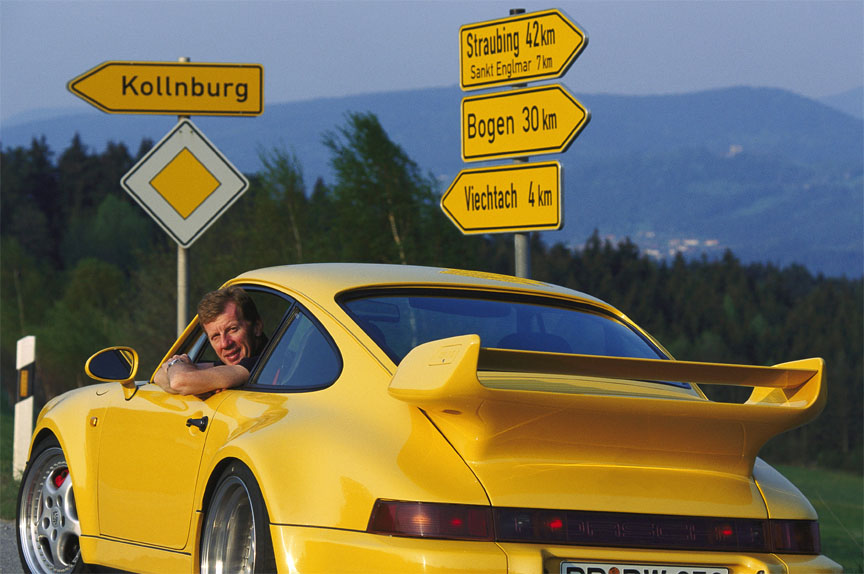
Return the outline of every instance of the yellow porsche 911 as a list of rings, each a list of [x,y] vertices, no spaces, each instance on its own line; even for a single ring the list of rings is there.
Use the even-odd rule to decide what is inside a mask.
[[[50,401],[39,415],[19,496],[17,535],[22,564],[34,573],[78,572],[95,565],[114,570],[161,573],[199,572],[366,573],[755,574],[841,572],[840,566],[821,554],[817,514],[799,490],[756,455],[771,437],[813,419],[825,405],[826,390],[820,358],[766,367],[673,361],[661,345],[612,306],[582,293],[534,281],[474,272],[404,266],[322,264],[264,268],[232,279],[254,300],[266,342],[244,385],[201,395],[173,394],[154,382],[181,357],[188,368],[218,362],[217,345],[207,321],[193,320],[150,380],[135,382],[137,354],[125,346],[102,350],[88,361],[87,374],[104,382],[69,392]],[[743,405],[709,401],[698,385],[752,386],[751,396]]]

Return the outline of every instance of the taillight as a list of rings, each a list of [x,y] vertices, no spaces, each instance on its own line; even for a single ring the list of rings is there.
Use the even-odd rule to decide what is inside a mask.
[[[770,520],[771,538],[773,551],[778,553],[801,554],[821,554],[821,542],[818,521],[796,520]]]
[[[374,506],[367,530],[373,533],[412,537],[477,540],[492,540],[492,513],[490,507],[465,505],[389,501],[378,500]]]
[[[771,520],[620,513],[513,508],[494,508],[485,506],[391,501],[378,500],[374,506],[367,531],[379,534],[413,537],[572,545],[687,550],[752,552],[772,552],[790,554],[820,554],[818,522],[806,520]]]

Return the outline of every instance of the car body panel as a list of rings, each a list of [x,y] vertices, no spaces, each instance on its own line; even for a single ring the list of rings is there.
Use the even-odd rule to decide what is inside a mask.
[[[818,382],[797,387],[756,388],[745,406],[709,402],[698,386],[678,386],[592,374],[526,373],[503,370],[478,374],[478,361],[465,367],[475,387],[435,395],[398,396],[393,384],[411,370],[404,359],[399,366],[356,323],[339,299],[359,291],[398,288],[536,296],[591,308],[620,320],[662,350],[662,346],[615,308],[589,295],[536,281],[483,273],[404,266],[314,264],[249,271],[227,283],[260,286],[285,294],[311,314],[339,351],[342,372],[330,386],[305,392],[274,392],[254,387],[230,389],[205,398],[172,396],[143,381],[136,389],[109,382],[71,391],[49,402],[38,417],[33,444],[48,433],[60,440],[73,480],[82,533],[80,540],[83,559],[122,570],[149,572],[197,572],[202,522],[209,498],[223,467],[237,459],[250,468],[264,496],[278,565],[283,572],[525,572],[556,571],[562,560],[659,564],[728,564],[734,573],[836,571],[840,568],[826,557],[645,550],[407,538],[365,532],[377,500],[698,516],[816,520],[815,510],[789,481],[755,456],[763,443],[776,433],[807,421],[824,405],[821,360],[787,366],[818,371]],[[197,326],[197,317],[164,357],[186,347]],[[208,417],[207,431],[185,425],[188,418]],[[413,390],[432,380],[415,376]]]
[[[122,393],[122,387],[116,383],[104,383],[71,390],[49,401],[40,412],[35,423],[29,454],[32,455],[35,446],[48,435],[55,436],[63,450],[74,485],[80,526],[83,535],[98,535],[97,497],[99,448],[102,428],[99,422],[104,415],[107,406],[103,398],[108,392]]]
[[[503,573],[508,571],[508,558],[497,543],[489,542],[474,542],[450,540],[420,540],[396,537],[372,535],[360,532],[331,529],[310,528],[287,526],[272,526],[271,533],[274,543],[286,550],[277,559],[280,572],[293,573],[328,574],[348,571],[353,574],[404,574],[408,572],[422,572],[426,574],[451,574],[455,572],[469,574]]]
[[[419,345],[403,359],[389,387],[395,397],[425,409],[431,419],[464,458],[485,487],[494,507],[573,508],[589,511],[616,511],[623,507],[635,513],[768,518],[766,506],[751,474],[757,452],[767,439],[818,414],[825,402],[821,360],[802,361],[772,369],[637,359],[597,357],[481,349],[479,336],[465,335]],[[785,403],[773,395],[758,393],[765,403],[739,405],[697,400],[680,390],[678,399],[671,399],[663,385],[653,397],[645,387],[637,396],[574,392],[586,386],[579,373],[620,371],[650,379],[682,373],[705,381],[746,380],[748,384],[764,385],[788,399]],[[528,364],[536,374],[480,373],[479,368],[496,369],[496,363],[505,369]],[[551,384],[546,371],[559,373],[573,368],[573,389],[567,389],[568,379],[558,378]]]
[[[776,470],[762,460],[757,458],[754,467],[753,476],[766,504],[768,511],[768,517],[772,519],[802,519],[817,520],[817,514],[815,509],[797,487]]]
[[[110,402],[102,421],[103,429],[98,468],[99,483],[98,496],[100,533],[104,536],[181,550],[186,546],[190,519],[196,506],[194,499],[202,454],[210,427],[204,430],[185,424],[188,419],[207,417],[212,420],[216,409],[225,398],[225,394],[216,394],[205,401],[193,396],[171,395],[154,385],[143,385],[129,401],[115,391],[105,398]],[[157,466],[151,463],[156,460],[161,461]]]

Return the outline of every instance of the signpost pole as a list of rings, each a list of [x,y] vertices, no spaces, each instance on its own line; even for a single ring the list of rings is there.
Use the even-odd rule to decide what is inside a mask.
[[[522,278],[531,278],[531,264],[530,241],[530,232],[520,232],[514,234],[515,268],[515,276]]]
[[[531,278],[530,232],[518,232],[514,234],[514,269],[516,277],[525,278]],[[525,13],[525,9],[521,8],[517,8],[509,10],[509,15],[512,16]],[[526,163],[529,159],[526,157],[514,160],[519,163]]]
[[[182,334],[188,322],[188,277],[189,273],[188,268],[188,248],[178,244],[177,251],[177,333],[178,337]],[[180,57],[178,62],[185,63],[191,62],[189,57]],[[177,117],[179,122],[190,117],[181,115]]]
[[[523,8],[514,8],[506,18],[460,26],[460,86],[463,91],[511,85],[512,90],[463,98],[461,106],[462,161],[483,161],[512,158],[517,164],[493,169],[486,168],[462,170],[440,200],[442,210],[464,234],[487,233],[514,233],[514,274],[521,278],[531,278],[531,231],[558,230],[563,226],[563,191],[561,166],[558,162],[529,163],[530,156],[565,152],[590,120],[590,113],[560,84],[528,88],[528,82],[562,77],[588,43],[588,35],[559,10],[546,10],[527,14]]]
[[[188,323],[187,311],[188,307],[188,249],[178,244],[177,251],[177,335],[181,335]]]

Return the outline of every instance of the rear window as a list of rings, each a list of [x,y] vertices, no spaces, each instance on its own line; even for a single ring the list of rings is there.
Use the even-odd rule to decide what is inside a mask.
[[[433,340],[467,334],[479,334],[482,347],[506,349],[623,357],[658,359],[667,358],[644,336],[612,316],[587,306],[566,306],[557,301],[525,297],[503,298],[496,294],[485,295],[474,292],[453,292],[406,290],[399,292],[381,292],[348,295],[341,300],[341,304],[357,323],[390,357],[398,365],[407,353],[416,346]]]

